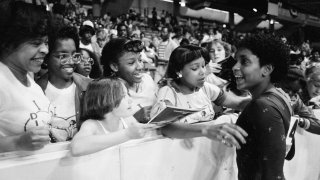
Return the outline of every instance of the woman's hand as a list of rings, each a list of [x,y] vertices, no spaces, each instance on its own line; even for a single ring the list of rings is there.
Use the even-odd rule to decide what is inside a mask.
[[[29,128],[27,132],[18,137],[17,141],[16,142],[16,146],[18,150],[37,150],[42,148],[47,144],[50,142],[49,131],[49,129],[45,127],[37,127],[39,126],[35,127]]]
[[[245,137],[249,135],[240,127],[234,124],[227,123],[216,125],[209,125],[202,129],[202,134],[208,138],[211,138],[209,139],[220,141],[227,146],[231,147],[236,146],[238,150],[239,149],[241,148],[240,143],[244,144],[246,143],[245,138]]]
[[[220,72],[222,68],[220,64],[216,63],[214,63],[210,61],[206,67],[206,74],[214,73],[218,73]]]

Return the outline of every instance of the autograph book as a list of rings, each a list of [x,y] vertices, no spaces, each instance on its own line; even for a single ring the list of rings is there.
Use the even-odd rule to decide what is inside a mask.
[[[180,108],[172,106],[166,106],[165,108],[158,112],[155,116],[150,119],[148,123],[153,123],[159,125],[163,125],[172,123],[185,117],[194,113],[201,111],[203,109],[188,109]]]

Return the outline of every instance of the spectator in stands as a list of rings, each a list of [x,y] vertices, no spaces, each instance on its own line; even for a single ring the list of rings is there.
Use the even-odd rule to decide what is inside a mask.
[[[80,48],[84,48],[89,50],[99,55],[99,47],[96,43],[92,43],[92,37],[95,33],[95,32],[94,28],[88,25],[85,25],[81,26],[79,31],[80,41]]]
[[[145,34],[146,33],[142,32],[140,34],[140,39],[143,40],[141,39],[145,38]]]
[[[108,36],[105,29],[101,28],[97,30],[96,35],[96,41],[98,45],[98,54],[99,56],[97,57],[101,57],[102,51],[102,50],[104,46],[109,40]]]
[[[318,47],[313,47],[312,51],[311,52],[311,57],[309,63],[309,65],[313,66],[312,65],[320,64],[320,48]]]
[[[215,27],[214,32],[213,40],[222,40],[222,35],[220,30],[218,29],[220,28],[216,28]]]
[[[152,12],[152,25],[153,27],[157,27],[157,23],[158,19],[157,20],[158,17],[156,7],[153,7]]]
[[[304,104],[299,95],[299,94],[302,90],[306,88],[306,84],[303,71],[302,69],[296,66],[290,66],[288,70],[288,73],[286,77],[282,82],[281,80],[280,86],[290,97],[291,101],[291,105],[293,110],[294,115],[298,115],[300,117],[298,125],[311,133],[320,134],[320,122],[315,116],[312,110]]]
[[[282,42],[285,44],[287,44],[287,39],[284,35],[280,37]]]
[[[129,94],[133,100],[135,105],[133,107],[136,112],[142,107],[150,108],[154,103],[156,98],[155,96],[157,89],[157,87],[151,76],[144,72],[143,68],[143,64],[140,53],[143,49],[142,41],[138,40],[131,40],[123,38],[117,38],[109,41],[105,46],[102,53],[101,62],[103,66],[104,70],[104,77],[118,77],[121,79],[128,89]],[[135,119],[140,120],[140,117]]]
[[[183,38],[183,28],[180,26],[175,26],[174,29],[174,34],[172,38],[172,39],[176,44],[180,45],[180,43]]]
[[[210,83],[212,83],[220,87],[225,87],[223,86],[227,85],[227,89],[232,91],[239,95],[242,93],[237,91],[236,85],[235,78],[232,71],[232,67],[234,66],[236,62],[232,56],[231,55],[231,45],[223,41],[219,40],[215,40],[210,42],[207,46],[207,50],[209,51],[210,59],[211,59],[208,65],[207,66],[207,72],[208,76],[206,77],[206,81]]]
[[[126,25],[121,23],[121,25],[120,23],[117,27],[117,35],[120,39],[120,37],[123,38],[129,38],[129,36],[128,29]]]
[[[37,82],[41,87],[43,91],[49,99],[54,109],[54,116],[56,117],[55,121],[51,123],[52,127],[56,127],[64,130],[64,133],[57,133],[53,132],[54,137],[54,141],[61,141],[70,140],[76,132],[76,124],[79,120],[80,116],[80,104],[83,95],[86,90],[87,85],[92,80],[74,72],[75,64],[81,63],[82,57],[80,53],[77,53],[79,49],[79,40],[76,28],[68,26],[64,26],[59,29],[54,31],[49,37],[49,54],[47,55],[46,62],[48,65],[48,73],[42,76]]]
[[[144,50],[143,51],[145,55],[148,60],[144,61],[150,63],[154,63],[157,59],[158,58],[157,55],[155,48],[150,39],[146,38],[144,38],[141,40],[144,46]]]
[[[119,78],[107,78],[103,79],[95,80],[88,84],[88,89],[84,97],[83,108],[83,114],[81,118],[81,125],[79,131],[71,142],[71,151],[74,156],[86,155],[100,151],[105,149],[125,142],[134,139],[142,138],[145,134],[148,128],[152,127],[152,125],[140,124],[135,121],[128,121],[128,117],[134,113],[133,108],[133,100],[129,95],[127,89],[123,84]]]
[[[50,107],[50,102],[45,96],[41,89],[34,81],[31,74],[39,71],[44,60],[45,55],[48,53],[47,40],[47,36],[50,26],[50,18],[44,7],[37,6],[19,1],[6,0],[0,3],[0,56],[0,141],[0,152],[24,150],[37,150],[42,148],[50,142],[48,123],[50,123],[51,118]]]
[[[278,83],[286,76],[288,68],[287,66],[289,59],[289,49],[280,39],[270,35],[259,34],[244,38],[240,43],[235,56],[237,62],[233,69],[234,74],[236,78],[237,88],[241,90],[248,90],[252,96],[252,100],[241,113],[236,124],[243,128],[249,135],[247,138],[247,143],[237,150],[237,154],[238,176],[239,180],[258,179],[277,179],[284,180],[283,167],[286,154],[286,143],[285,138],[288,132],[290,120],[292,113],[290,102],[290,98],[280,89],[274,88],[274,83]]]
[[[188,39],[187,38],[183,38],[180,43],[180,47],[181,46],[189,45],[190,43]]]
[[[141,36],[141,32],[138,25],[136,24],[137,25],[133,25],[133,29],[132,34],[137,34],[138,38],[142,39]]]
[[[312,108],[319,109],[320,107],[320,66],[317,64],[315,64],[308,67],[305,72],[306,84],[307,84],[306,88],[302,93],[302,97],[301,97],[306,104],[312,106]]]
[[[157,53],[159,58],[157,65],[156,63],[157,69],[155,76],[155,82],[157,82],[164,76],[167,66],[167,64],[169,60],[169,58],[173,50],[177,47],[178,47],[178,43],[177,45],[170,37],[170,34],[171,32],[168,27],[163,27],[161,33],[161,41],[159,44]]]
[[[101,78],[103,74],[102,73],[102,66],[101,66],[97,56],[92,52],[87,49],[81,49],[80,47],[80,54],[82,55],[81,60],[78,64],[75,65],[75,72],[76,72],[86,77],[88,77],[94,79]]]

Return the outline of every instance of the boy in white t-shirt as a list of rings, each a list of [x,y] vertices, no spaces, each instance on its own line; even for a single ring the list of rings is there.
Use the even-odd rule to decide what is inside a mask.
[[[53,113],[54,119],[51,124],[54,127],[63,130],[63,133],[53,132],[52,135],[55,141],[64,141],[72,139],[76,132],[76,125],[80,117],[80,104],[83,94],[86,90],[88,83],[92,80],[74,72],[75,64],[79,63],[84,60],[81,55],[77,51],[79,48],[77,32],[75,28],[66,26],[61,28],[54,34],[50,36],[49,47],[50,51],[47,59],[48,69],[48,73],[42,76],[37,82],[41,87],[50,101],[53,107]]]

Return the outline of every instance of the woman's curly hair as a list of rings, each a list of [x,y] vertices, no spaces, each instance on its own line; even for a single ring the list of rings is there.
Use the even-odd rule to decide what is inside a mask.
[[[274,68],[273,72],[271,74],[271,82],[274,83],[280,82],[286,75],[288,70],[288,65],[290,58],[289,51],[290,53],[289,47],[283,43],[279,37],[269,34],[258,34],[251,36],[244,39],[239,43],[238,47],[239,51],[241,49],[247,49],[249,50],[259,58],[260,66],[265,66],[263,65],[271,64]]]
[[[50,13],[46,11],[45,7],[27,3],[20,1],[4,0],[0,2],[0,54],[9,53],[22,44],[28,41],[35,39],[44,37],[48,35],[51,25],[51,18]]]

